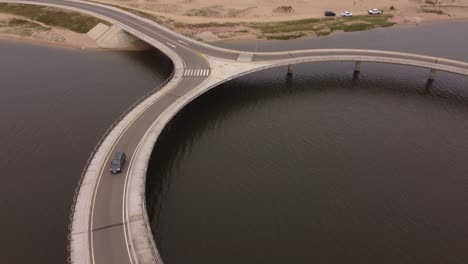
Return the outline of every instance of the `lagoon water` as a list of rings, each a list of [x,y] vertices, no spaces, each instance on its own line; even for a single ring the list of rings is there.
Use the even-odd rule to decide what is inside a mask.
[[[427,70],[398,66],[364,63],[359,79],[352,79],[353,63],[319,63],[295,66],[292,78],[287,78],[285,67],[244,76],[224,84],[193,102],[174,119],[158,141],[150,163],[147,197],[154,236],[166,264],[202,263],[206,264],[255,263],[468,263],[468,124],[468,78],[439,72],[431,90],[426,89]],[[238,42],[222,43],[226,47],[250,50],[263,50],[312,47],[317,48],[367,48],[404,51],[468,60],[468,24],[459,22],[423,26],[401,27],[348,34],[338,34],[323,38],[288,42]]]
[[[84,164],[94,146],[107,128],[124,110],[146,92],[154,88],[170,74],[170,62],[158,52],[120,52],[81,50],[45,47],[3,40],[0,44],[0,205],[2,230],[0,240],[2,263],[66,263],[67,253],[67,230],[69,211],[74,191]]]
[[[287,79],[284,67],[254,74],[225,84],[190,104],[165,131],[152,158],[149,176],[148,201],[155,237],[167,264],[200,263],[463,263],[468,262],[468,209],[467,153],[468,133],[468,87],[466,78],[440,72],[430,92],[424,91],[427,71],[407,67],[364,64],[359,80],[352,80],[352,64],[327,63],[296,66],[294,76]],[[0,191],[2,263],[65,263],[69,206],[83,165],[100,136],[118,115],[142,95],[162,82],[170,72],[170,62],[157,52],[133,53],[52,48],[1,40],[0,45]],[[288,42],[234,42],[220,44],[227,47],[255,50],[346,47],[398,50],[436,55],[468,61],[466,22],[412,27],[397,27],[367,32],[343,33],[317,39]]]

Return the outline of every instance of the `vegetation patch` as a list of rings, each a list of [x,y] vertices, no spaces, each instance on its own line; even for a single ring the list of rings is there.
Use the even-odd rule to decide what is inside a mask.
[[[317,36],[325,36],[331,34],[331,31],[329,30],[320,30],[322,31],[318,31],[316,32]]]
[[[367,30],[379,27],[386,27],[394,25],[396,23],[388,21],[392,16],[390,15],[381,15],[379,16],[364,16],[328,18],[315,19],[317,18],[281,22],[265,23],[250,23],[248,26],[258,29],[264,34],[279,33],[291,33],[292,36],[294,32],[298,36],[304,35],[301,33],[313,32],[319,36],[327,35],[334,31],[343,31],[347,32],[356,31]]]
[[[351,20],[353,21],[348,21],[343,23],[344,25],[348,25],[361,24],[370,24],[369,22],[362,20]]]
[[[182,23],[175,23],[176,27],[181,27],[198,28],[202,28],[221,27],[230,27],[239,26],[243,24],[241,23],[221,23],[213,22],[209,22],[207,23],[188,24]]]
[[[46,31],[44,30],[50,30],[50,28],[42,26],[42,25],[32,21],[21,19],[14,18],[8,21],[8,26],[11,27],[19,27],[33,29]]]
[[[192,9],[186,11],[184,15],[189,16],[211,17],[222,17],[222,15],[224,12],[224,10],[222,6],[216,5],[215,6],[205,7],[206,8]]]
[[[240,17],[251,10],[257,8],[255,7],[250,7],[243,9],[230,8],[226,9],[223,6],[219,5],[214,5],[212,6],[194,9],[187,10],[184,14],[186,16],[211,17],[221,18],[222,17]]]
[[[444,15],[445,13],[441,10],[437,9],[433,9],[423,8],[419,10],[424,13],[431,13],[439,15]]]
[[[51,7],[37,6],[35,5],[0,3],[0,12],[21,16],[31,20],[39,22],[48,25],[67,29],[79,33],[86,33],[100,22],[102,22],[100,19],[79,13],[67,11]]]
[[[269,40],[284,40],[295,39],[303,37],[307,35],[306,33],[293,33],[289,34],[280,34],[268,35],[264,35],[264,39],[265,38]]]
[[[272,33],[287,33],[307,31],[309,32],[313,31],[314,25],[322,21],[322,19],[310,18],[312,19],[305,19],[288,21],[278,22],[266,22],[252,23],[248,23],[247,26],[260,30],[263,34]]]
[[[228,9],[225,15],[225,17],[230,17],[234,18],[237,17],[241,17],[243,16],[254,9],[258,8],[256,6],[252,6],[254,7],[251,7],[243,9],[233,9],[235,8]]]
[[[347,32],[367,30],[379,27],[389,27],[396,23],[388,21],[393,15],[380,15],[378,16],[363,16],[347,17],[325,18],[315,18],[276,22],[248,22],[226,23],[211,22],[207,23],[189,24],[178,22],[173,23],[174,27],[182,31],[191,30],[200,32],[211,31],[222,38],[228,35],[232,37],[237,33],[251,33],[265,39],[276,39],[283,40],[300,38],[309,35],[324,36],[336,31],[342,31]],[[241,31],[232,30],[239,27]]]
[[[50,30],[50,28],[44,26],[36,22],[23,19],[13,18],[13,19],[1,21],[0,24],[0,33],[7,34],[22,36],[32,36],[34,32],[38,32]]]
[[[273,10],[274,13],[281,13],[285,14],[289,13],[293,13],[295,12],[292,6],[280,6],[274,9]]]

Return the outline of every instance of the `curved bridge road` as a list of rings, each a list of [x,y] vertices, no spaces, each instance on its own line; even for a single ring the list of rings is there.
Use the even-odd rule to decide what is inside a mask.
[[[101,157],[88,168],[87,173],[97,175],[93,180],[83,180],[79,195],[91,197],[85,202],[77,202],[73,223],[71,260],[75,263],[109,263],[116,264],[149,263],[162,263],[151,237],[147,239],[153,243],[153,249],[150,244],[133,239],[129,228],[130,222],[142,220],[127,213],[129,203],[135,203],[129,195],[129,179],[137,162],[135,158],[143,144],[142,140],[150,129],[170,107],[174,109],[168,117],[158,122],[162,128],[170,118],[187,103],[209,89],[228,80],[251,72],[282,65],[320,61],[362,61],[400,64],[440,70],[459,74],[468,75],[468,63],[420,55],[383,51],[338,49],[328,50],[304,50],[283,52],[255,53],[230,50],[215,47],[189,39],[156,24],[156,23],[115,8],[89,2],[56,0],[28,0],[18,1],[0,0],[0,2],[9,2],[51,5],[82,12],[99,17],[119,26],[128,32],[148,42],[168,55],[174,61],[175,71],[168,88],[141,104],[139,111],[129,113],[126,123],[118,127],[114,137],[108,137],[94,157]],[[115,151],[124,151],[127,155],[127,165],[121,175],[111,175],[108,169],[110,158]],[[146,254],[142,248],[152,251],[150,258],[139,255]],[[145,173],[147,160],[142,163]],[[148,230],[146,236],[152,236]],[[155,134],[153,141],[157,138]]]

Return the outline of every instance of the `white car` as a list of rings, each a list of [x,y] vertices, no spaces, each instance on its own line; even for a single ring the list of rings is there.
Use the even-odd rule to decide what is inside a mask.
[[[342,17],[352,17],[352,13],[348,11],[343,11],[341,14]]]
[[[377,9],[370,9],[369,11],[368,9],[368,14],[371,15],[378,14],[382,14],[383,12],[383,10]]]

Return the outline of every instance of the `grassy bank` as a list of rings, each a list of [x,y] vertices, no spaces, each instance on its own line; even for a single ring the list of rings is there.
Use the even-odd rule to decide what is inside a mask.
[[[42,26],[41,24],[27,20],[15,18],[7,21],[0,21],[0,34],[2,33],[6,34],[22,36],[30,36],[35,32],[47,31],[51,29],[50,28]]]
[[[189,37],[193,37],[197,34],[206,31],[210,31],[222,38],[231,36],[233,37],[250,34],[262,39],[279,39],[281,40],[294,39],[314,34],[318,36],[322,36],[327,35],[335,31],[342,31],[347,32],[368,30],[379,27],[389,27],[396,23],[388,21],[394,16],[388,15],[367,16],[369,15],[349,17],[319,18],[315,18],[295,20],[279,22],[260,22],[256,23],[242,22],[231,22],[223,23],[213,22],[192,24],[188,23],[177,22],[171,19],[139,10],[117,5],[108,4],[139,16],[147,18],[179,32]]]
[[[32,22],[27,20],[21,19],[12,19],[8,22],[8,26],[13,27],[19,27],[31,29],[44,30],[49,30],[50,28],[45,27],[37,23]]]
[[[346,17],[324,18],[315,18],[277,22],[239,23],[214,23],[214,22],[198,24],[191,24],[175,23],[173,27],[181,29],[186,28],[191,28],[198,31],[214,29],[221,32],[224,27],[227,31],[234,27],[243,28],[234,32],[241,32],[250,31],[255,33],[258,38],[269,39],[282,39],[282,40],[299,38],[305,36],[314,34],[318,36],[324,36],[336,31],[342,31],[347,32],[368,30],[380,27],[389,27],[396,23],[388,21],[392,18],[392,15],[385,15],[369,16],[365,15],[363,16]]]
[[[102,22],[100,19],[79,13],[75,12],[72,12],[56,8],[31,5],[0,3],[0,13],[4,13],[21,16],[34,21],[40,22],[47,25],[67,29],[79,33],[86,33],[100,22]]]
[[[348,17],[326,18],[315,18],[290,21],[267,23],[255,23],[245,24],[247,26],[260,30],[262,37],[269,39],[291,39],[311,34],[312,32],[319,36],[327,35],[335,31],[342,31],[347,32],[368,30],[379,27],[387,27],[396,24],[388,20],[393,16],[389,15],[380,15],[378,16],[360,16]]]

